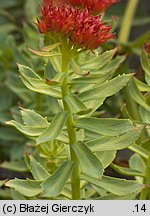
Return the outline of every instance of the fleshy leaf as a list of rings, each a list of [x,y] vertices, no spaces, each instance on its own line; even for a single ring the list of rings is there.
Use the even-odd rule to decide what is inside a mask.
[[[97,139],[87,142],[87,144],[92,151],[101,151],[116,150],[120,150],[125,148],[133,144],[138,139],[143,128],[144,127],[138,127],[140,128],[135,127],[134,129],[129,131],[122,135],[113,137],[109,136],[103,136]],[[118,129],[119,131],[119,128]]]
[[[133,193],[126,195],[119,196],[117,195],[111,194],[111,193],[107,195],[101,197],[100,200],[136,200],[136,198],[138,194],[138,192],[134,193]]]
[[[13,188],[19,192],[20,193],[27,197],[32,197],[37,195],[41,193],[42,191],[41,186],[40,188],[40,183],[36,181],[28,179],[27,180],[23,180],[15,178],[16,179],[8,181],[5,185],[9,187]]]
[[[117,136],[125,133],[129,131],[134,129],[134,127],[131,121],[129,120],[124,119],[102,118],[96,119],[98,118],[91,117],[89,118],[78,118],[75,123],[75,127],[80,128],[86,129],[103,135],[112,136]]]
[[[43,166],[32,157],[30,157],[30,161],[31,169],[32,174],[35,179],[35,180],[40,181],[45,181],[50,175]]]
[[[150,91],[150,86],[145,83],[144,83],[139,80],[135,78],[134,79],[135,83],[139,90],[142,92]]]
[[[63,111],[65,112],[61,112],[57,114],[56,115],[53,119],[50,125],[36,140],[37,144],[43,143],[57,138],[60,134],[65,123],[67,119],[69,114],[68,113],[68,112]]]
[[[99,69],[101,68],[105,65],[111,60],[114,55],[116,51],[116,49],[111,50],[107,51],[100,55],[96,57],[91,59],[92,60],[85,61],[84,64],[81,65],[81,68],[85,70],[88,70]]]
[[[24,125],[16,121],[12,120],[5,123],[5,124],[13,126],[19,131],[27,136],[35,137],[41,135],[45,130],[45,128],[44,128],[29,126]]]
[[[20,77],[25,86],[31,90],[37,92],[48,95],[53,97],[60,98],[61,98],[61,92],[53,87],[50,86],[46,84],[44,80],[43,80],[30,68],[26,66],[18,64],[19,70],[21,75]]]
[[[116,178],[107,176],[103,176],[102,181],[100,181],[94,178],[88,176],[84,174],[81,174],[80,179],[87,181],[99,187],[104,189],[113,194],[121,196],[130,194],[134,193],[139,192],[145,187],[143,184],[139,184],[139,183],[133,180],[128,180]]]
[[[98,158],[101,162],[104,168],[108,167],[112,162],[114,160],[116,156],[116,151],[114,150],[111,150],[107,151],[100,151],[95,153]]]
[[[34,50],[28,47],[28,50],[34,54],[39,56],[46,57],[57,56],[62,55],[58,52],[54,52],[44,51],[40,51]]]
[[[44,118],[33,110],[21,108],[21,111],[22,119],[25,125],[30,126],[37,127],[37,126],[42,128],[46,128],[50,125],[49,124],[47,120],[47,118]]]
[[[87,108],[84,104],[76,95],[70,94],[66,96],[64,97],[66,98],[64,98],[66,102],[70,108],[73,113],[81,114],[90,112],[90,109],[87,109]]]
[[[132,169],[133,169],[140,172],[144,174],[146,166],[145,162],[144,161],[140,155],[136,154],[132,155],[129,161],[129,165],[131,168]]]
[[[144,174],[136,170],[125,167],[119,166],[115,164],[112,164],[111,167],[117,172],[123,175],[132,176],[140,176],[144,177]]]
[[[78,159],[79,160],[82,171],[84,173],[92,177],[99,179],[102,177],[103,172],[103,168],[102,164],[94,154],[88,147],[87,145],[80,141],[72,145],[72,147],[75,152]]]
[[[127,83],[130,79],[132,75],[130,74],[131,75],[127,74],[129,75],[120,75],[113,79],[98,86],[96,86],[91,89],[85,91],[80,94],[79,93],[79,97],[82,101],[95,100],[93,99],[105,98],[111,96],[115,94],[123,88]]]
[[[133,79],[131,81],[130,79],[129,86],[130,90],[130,94],[133,99],[134,100],[140,105],[146,109],[146,110],[150,111],[150,107],[146,102],[146,100],[142,94],[138,89]]]
[[[69,177],[70,176],[73,169],[75,165],[76,164],[72,161],[65,161],[56,171],[53,175],[49,177],[46,181],[41,184],[41,186],[43,190],[43,197],[54,197],[60,194],[63,189],[63,188]]]

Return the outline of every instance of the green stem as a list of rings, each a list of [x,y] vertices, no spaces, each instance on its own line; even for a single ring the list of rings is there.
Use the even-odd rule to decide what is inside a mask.
[[[124,43],[128,42],[129,37],[131,28],[132,26],[133,19],[138,5],[139,0],[129,0],[125,12],[121,26],[120,32],[119,35],[119,40],[120,44],[124,44]]]
[[[76,130],[74,126],[73,116],[71,111],[67,103],[65,102],[64,97],[68,94],[69,90],[68,83],[68,79],[66,75],[62,84],[62,97],[64,109],[65,111],[69,112],[69,116],[67,122],[67,128],[69,140],[69,144],[71,160],[76,162],[76,165],[72,173],[71,179],[72,195],[72,199],[75,200],[79,200],[80,198],[80,188],[79,171],[79,166],[77,158],[72,148],[71,147],[72,144],[76,143]],[[63,54],[62,57],[62,71],[63,73],[67,73],[68,69],[68,64],[69,60],[68,57]]]
[[[132,151],[140,155],[145,159],[147,160],[148,158],[148,154],[146,150],[142,147],[136,144],[134,144],[128,147],[131,151]]]

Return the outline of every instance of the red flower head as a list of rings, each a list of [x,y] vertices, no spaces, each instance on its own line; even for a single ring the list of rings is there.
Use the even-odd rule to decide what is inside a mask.
[[[47,7],[51,5],[55,6],[59,6],[65,3],[67,1],[63,0],[44,0],[44,5]]]
[[[114,37],[114,34],[110,34],[109,32],[111,28],[110,26],[104,25],[107,23],[102,23],[99,16],[93,16],[89,10],[87,9],[86,9],[81,12],[78,11],[78,12],[75,18],[75,27],[73,33],[72,31],[71,40],[74,42],[72,43],[79,44],[81,48],[82,47],[84,48],[85,47],[89,49],[95,49],[103,43]]]
[[[44,34],[52,32],[56,32],[63,36],[67,37],[73,44],[83,48],[91,49],[91,50],[95,49],[100,45],[105,42],[114,37],[114,34],[110,34],[109,32],[111,28],[110,26],[106,25],[106,23],[102,23],[99,16],[93,16],[89,10],[85,9],[82,11],[71,6],[64,4],[60,6],[55,6],[51,5],[43,7],[41,7],[42,16],[42,20],[37,22],[36,25],[38,26],[39,32]]]
[[[147,53],[150,55],[150,38],[148,42],[148,43],[145,44],[145,48]]]
[[[103,12],[109,7],[113,4],[119,1],[117,0],[69,0],[68,2],[73,5],[75,6],[79,6],[79,5],[84,8],[86,8],[86,7],[90,9],[92,11],[97,13],[101,13]]]

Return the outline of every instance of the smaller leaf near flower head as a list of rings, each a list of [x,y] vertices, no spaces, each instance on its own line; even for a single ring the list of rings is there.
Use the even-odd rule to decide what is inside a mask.
[[[123,75],[120,76],[120,75],[111,80],[107,81],[100,85],[92,88],[92,89],[87,90],[79,94],[79,97],[83,102],[95,99],[100,99],[98,98],[106,97],[104,98],[111,96],[121,90],[128,82],[131,79],[132,75],[133,74],[126,74],[128,75],[123,74]]]
[[[44,80],[42,80],[40,76],[39,76],[30,68],[26,66],[18,64],[19,70],[19,71],[21,75],[20,77],[25,86],[31,90],[37,92],[48,95],[54,97],[61,98],[61,92],[58,90],[54,88],[47,85]]]
[[[40,56],[45,57],[58,56],[61,54],[57,52],[41,51],[34,50],[28,47],[28,50],[34,54]]]
[[[60,45],[60,43],[56,43],[48,46],[44,46],[43,48],[40,49],[46,52],[49,52],[56,48]]]
[[[110,62],[111,62],[111,61],[117,50],[116,48],[114,49],[105,51],[105,52],[100,55],[96,56],[95,57],[90,59],[91,60],[85,61],[82,65],[81,63],[81,68],[87,70],[97,70],[102,68]]]

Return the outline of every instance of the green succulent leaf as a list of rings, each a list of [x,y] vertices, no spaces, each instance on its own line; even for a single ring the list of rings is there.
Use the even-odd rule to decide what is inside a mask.
[[[31,90],[37,92],[48,95],[53,97],[60,98],[61,98],[61,92],[53,87],[50,86],[46,84],[44,80],[43,80],[30,68],[26,66],[18,64],[20,75],[21,73],[20,77],[25,86]]]
[[[129,161],[129,164],[130,168],[135,170],[143,174],[144,174],[146,167],[146,165],[144,161],[140,155],[136,154],[135,154],[133,155],[132,155]]]
[[[44,128],[29,126],[24,125],[16,121],[12,120],[7,122],[4,124],[14,126],[16,129],[27,136],[33,137],[40,136],[45,130],[45,128]]]
[[[49,124],[46,118],[44,118],[40,115],[34,111],[29,109],[23,109],[23,107],[21,111],[22,119],[24,124],[21,124],[21,123],[14,120],[13,120],[6,122],[6,125],[10,125],[15,127],[17,129],[22,133],[26,135],[27,136],[35,137],[41,135],[49,125]]]
[[[8,181],[5,185],[9,187],[13,188],[23,195],[27,197],[32,197],[37,195],[41,193],[42,191],[41,186],[40,188],[40,183],[38,181],[30,180],[31,179],[23,180],[15,178],[16,179]]]
[[[139,80],[135,78],[134,79],[135,83],[139,90],[142,92],[150,91],[150,86],[145,83],[144,83]]]
[[[136,170],[125,167],[119,166],[115,164],[112,164],[111,166],[114,170],[123,175],[132,176],[139,176],[144,177],[144,174]]]
[[[125,133],[119,136],[118,135],[114,137],[110,136],[101,136],[100,138],[92,140],[87,142],[87,144],[92,151],[105,151],[116,150],[120,150],[125,148],[133,144],[138,139],[143,128],[144,127],[136,127],[131,130],[125,132],[127,133]],[[119,128],[118,129],[119,131]]]
[[[55,43],[51,45],[45,46],[41,49],[44,50],[42,51],[49,52],[58,47],[61,43],[59,42],[57,43]]]
[[[30,155],[30,159],[31,171],[33,176],[35,180],[40,181],[45,181],[50,175],[43,166],[32,157]]]
[[[87,109],[87,108],[84,104],[78,97],[78,96],[71,94],[68,95],[64,97],[66,98],[64,98],[66,102],[70,108],[73,114],[74,113],[81,114],[90,112],[90,109]]]
[[[101,118],[97,119],[99,118],[89,117],[91,118],[78,118],[75,122],[75,127],[84,129],[98,133],[102,135],[113,136],[117,136],[125,133],[129,131],[134,129],[134,127],[131,121],[126,119]]]
[[[107,195],[101,197],[99,200],[136,200],[136,198],[138,194],[138,192],[134,193],[133,193],[126,195],[120,196],[112,194],[111,193]]]
[[[73,150],[74,150],[77,157],[80,163],[81,168],[83,173],[87,174],[88,175],[97,179],[100,179],[102,176],[104,169],[103,171],[103,166],[102,164],[94,154],[88,147],[87,145],[80,141],[72,145]]]
[[[123,88],[127,83],[130,79],[132,75],[131,74],[125,75],[124,74],[122,75],[120,77],[120,75],[113,79],[100,85],[96,86],[91,89],[85,91],[79,94],[79,98],[83,101],[94,100],[94,99],[105,98],[111,96],[115,94]]]
[[[14,189],[12,187],[10,190],[11,195],[14,201],[15,200],[26,200],[26,197],[25,197],[20,193]]]
[[[147,150],[146,150],[141,146],[137,144],[132,144],[134,145],[127,147],[134,152],[135,152],[141,156],[145,159],[147,160],[148,158],[148,154]]]
[[[73,169],[75,165],[76,164],[72,161],[65,161],[56,171],[53,175],[49,177],[46,181],[41,184],[41,185],[43,192],[42,196],[45,197],[53,197],[57,196],[62,192],[63,188],[69,177],[70,176]]]
[[[104,168],[108,167],[112,162],[115,158],[116,156],[116,150],[109,150],[107,151],[99,151],[95,153],[98,158],[101,162]]]
[[[120,196],[122,196],[134,193],[139,192],[145,187],[143,184],[139,184],[139,183],[133,180],[128,180],[115,178],[113,177],[103,176],[102,180],[100,181],[95,178],[90,177],[84,174],[81,174],[80,179],[87,181],[99,187],[104,189],[113,194]]]
[[[35,127],[46,128],[50,125],[49,124],[47,120],[47,118],[44,118],[33,110],[21,108],[21,111],[22,119],[25,125]]]
[[[132,78],[129,83],[130,93],[130,94],[133,99],[134,100],[140,105],[146,109],[146,110],[150,111],[150,107],[147,103],[145,98],[139,90],[135,83],[135,82]]]
[[[34,50],[28,47],[28,50],[34,54],[42,57],[48,57],[55,56],[59,56],[62,55],[58,52],[54,52],[46,51],[45,50],[41,51]],[[55,46],[54,48],[56,48]]]
[[[141,105],[139,110],[142,121],[144,122],[146,126],[145,130],[147,131],[148,136],[150,136],[150,111],[149,111],[143,107]],[[149,146],[148,144],[147,147]]]
[[[106,98],[101,98],[97,100],[87,101],[85,102],[86,108],[87,106],[90,111],[91,109],[91,111],[84,115],[82,116],[85,117],[90,117],[103,103],[105,99]]]
[[[57,138],[60,134],[65,123],[68,117],[69,113],[64,111],[65,112],[60,112],[57,114],[55,116],[52,121],[50,125],[36,140],[37,144],[43,143]]]
[[[116,49],[112,49],[112,50],[107,51],[100,55],[95,57],[90,60],[84,62],[84,64],[80,65],[81,67],[81,69],[86,70],[100,69],[101,68],[109,62],[110,62],[110,61],[113,57],[116,51]]]
[[[108,74],[111,78],[114,74],[114,73],[119,67],[123,62],[125,60],[126,56],[118,56],[113,59],[107,64],[102,68],[99,69],[101,70],[98,70],[92,71],[92,74],[103,74],[103,76],[106,75],[108,76]]]

